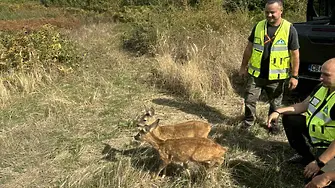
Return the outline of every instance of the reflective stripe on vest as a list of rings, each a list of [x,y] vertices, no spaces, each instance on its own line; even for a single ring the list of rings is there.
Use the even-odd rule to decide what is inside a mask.
[[[274,80],[285,79],[289,77],[290,63],[291,59],[290,54],[288,48],[289,35],[291,23],[283,19],[275,34],[275,37],[271,46],[269,72],[269,80]],[[267,31],[267,24],[266,20],[262,20],[256,25],[253,45],[253,49],[248,68],[248,73],[256,77],[260,75],[261,62],[263,54],[264,48],[264,38]]]
[[[322,148],[327,147],[335,138],[335,121],[332,120],[330,116],[330,112],[335,103],[335,91],[328,95],[328,88],[321,86],[315,94],[310,99],[308,108],[306,116],[306,124],[307,124],[312,143],[315,147]]]

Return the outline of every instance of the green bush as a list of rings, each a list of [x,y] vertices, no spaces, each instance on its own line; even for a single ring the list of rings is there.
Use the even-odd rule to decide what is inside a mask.
[[[7,71],[16,70],[26,71],[38,66],[48,69],[54,66],[58,67],[61,71],[71,67],[77,66],[81,58],[78,54],[76,48],[71,41],[67,40],[65,36],[61,35],[53,26],[49,25],[44,25],[40,30],[36,31],[6,32],[0,32],[0,38],[3,38],[0,42],[0,71],[3,72]]]

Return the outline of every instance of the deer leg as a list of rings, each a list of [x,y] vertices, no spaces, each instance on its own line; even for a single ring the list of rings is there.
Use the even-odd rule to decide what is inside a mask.
[[[188,163],[186,162],[183,163],[183,168],[184,168],[189,179],[189,187],[191,188],[192,187],[191,182],[192,182],[190,170],[188,168]]]
[[[166,161],[164,159],[163,162],[160,166],[155,178],[157,178],[162,170],[164,169],[164,173],[162,177],[163,179],[165,177],[166,173],[166,166],[170,163]]]
[[[211,179],[213,181],[211,182],[216,182],[214,178],[214,167],[218,167],[221,166],[222,162],[223,164],[223,159],[221,158],[215,158],[217,159],[213,159],[212,161],[207,161],[206,164],[208,164],[208,169],[209,173],[207,177]]]
[[[163,172],[162,178],[165,178],[166,174],[166,165]]]
[[[183,163],[183,167],[186,171],[187,176],[190,178],[191,178],[191,174],[189,169],[188,168],[188,164],[189,163],[185,162]]]
[[[208,169],[213,169],[214,167],[221,166],[223,162],[223,159],[221,158],[216,158],[210,161],[206,161],[206,164],[208,164]]]

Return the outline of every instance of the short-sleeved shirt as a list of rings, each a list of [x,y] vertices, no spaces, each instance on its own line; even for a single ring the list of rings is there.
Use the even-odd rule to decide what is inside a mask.
[[[265,78],[267,79],[269,75],[269,68],[270,54],[272,43],[273,40],[264,45],[264,49],[261,64],[261,68],[259,77],[261,78]],[[296,30],[292,24],[290,27],[289,35],[288,48],[290,50],[296,50],[300,48],[298,39],[298,35]],[[267,33],[270,39],[271,38],[272,39],[276,31],[279,27],[280,26],[272,26],[269,24],[267,24]],[[248,39],[252,44],[254,41],[254,37],[255,31],[257,24],[256,24],[252,30],[252,31]],[[268,39],[265,35],[264,37],[264,41],[267,41]]]
[[[321,83],[317,85],[313,90],[309,96],[312,97],[314,96],[317,91],[321,88],[322,84]],[[335,105],[333,105],[330,111],[330,117],[334,122],[335,118]]]

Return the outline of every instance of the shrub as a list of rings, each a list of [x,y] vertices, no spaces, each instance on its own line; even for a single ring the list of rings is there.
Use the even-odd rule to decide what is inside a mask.
[[[54,66],[58,67],[61,70],[65,70],[68,68],[78,65],[80,58],[77,53],[75,46],[55,29],[52,25],[46,25],[37,31],[31,31],[27,30],[19,32],[1,32],[0,35],[1,40],[0,43],[0,72],[7,72],[13,70],[28,71],[36,66],[42,67],[45,69],[49,69]]]

